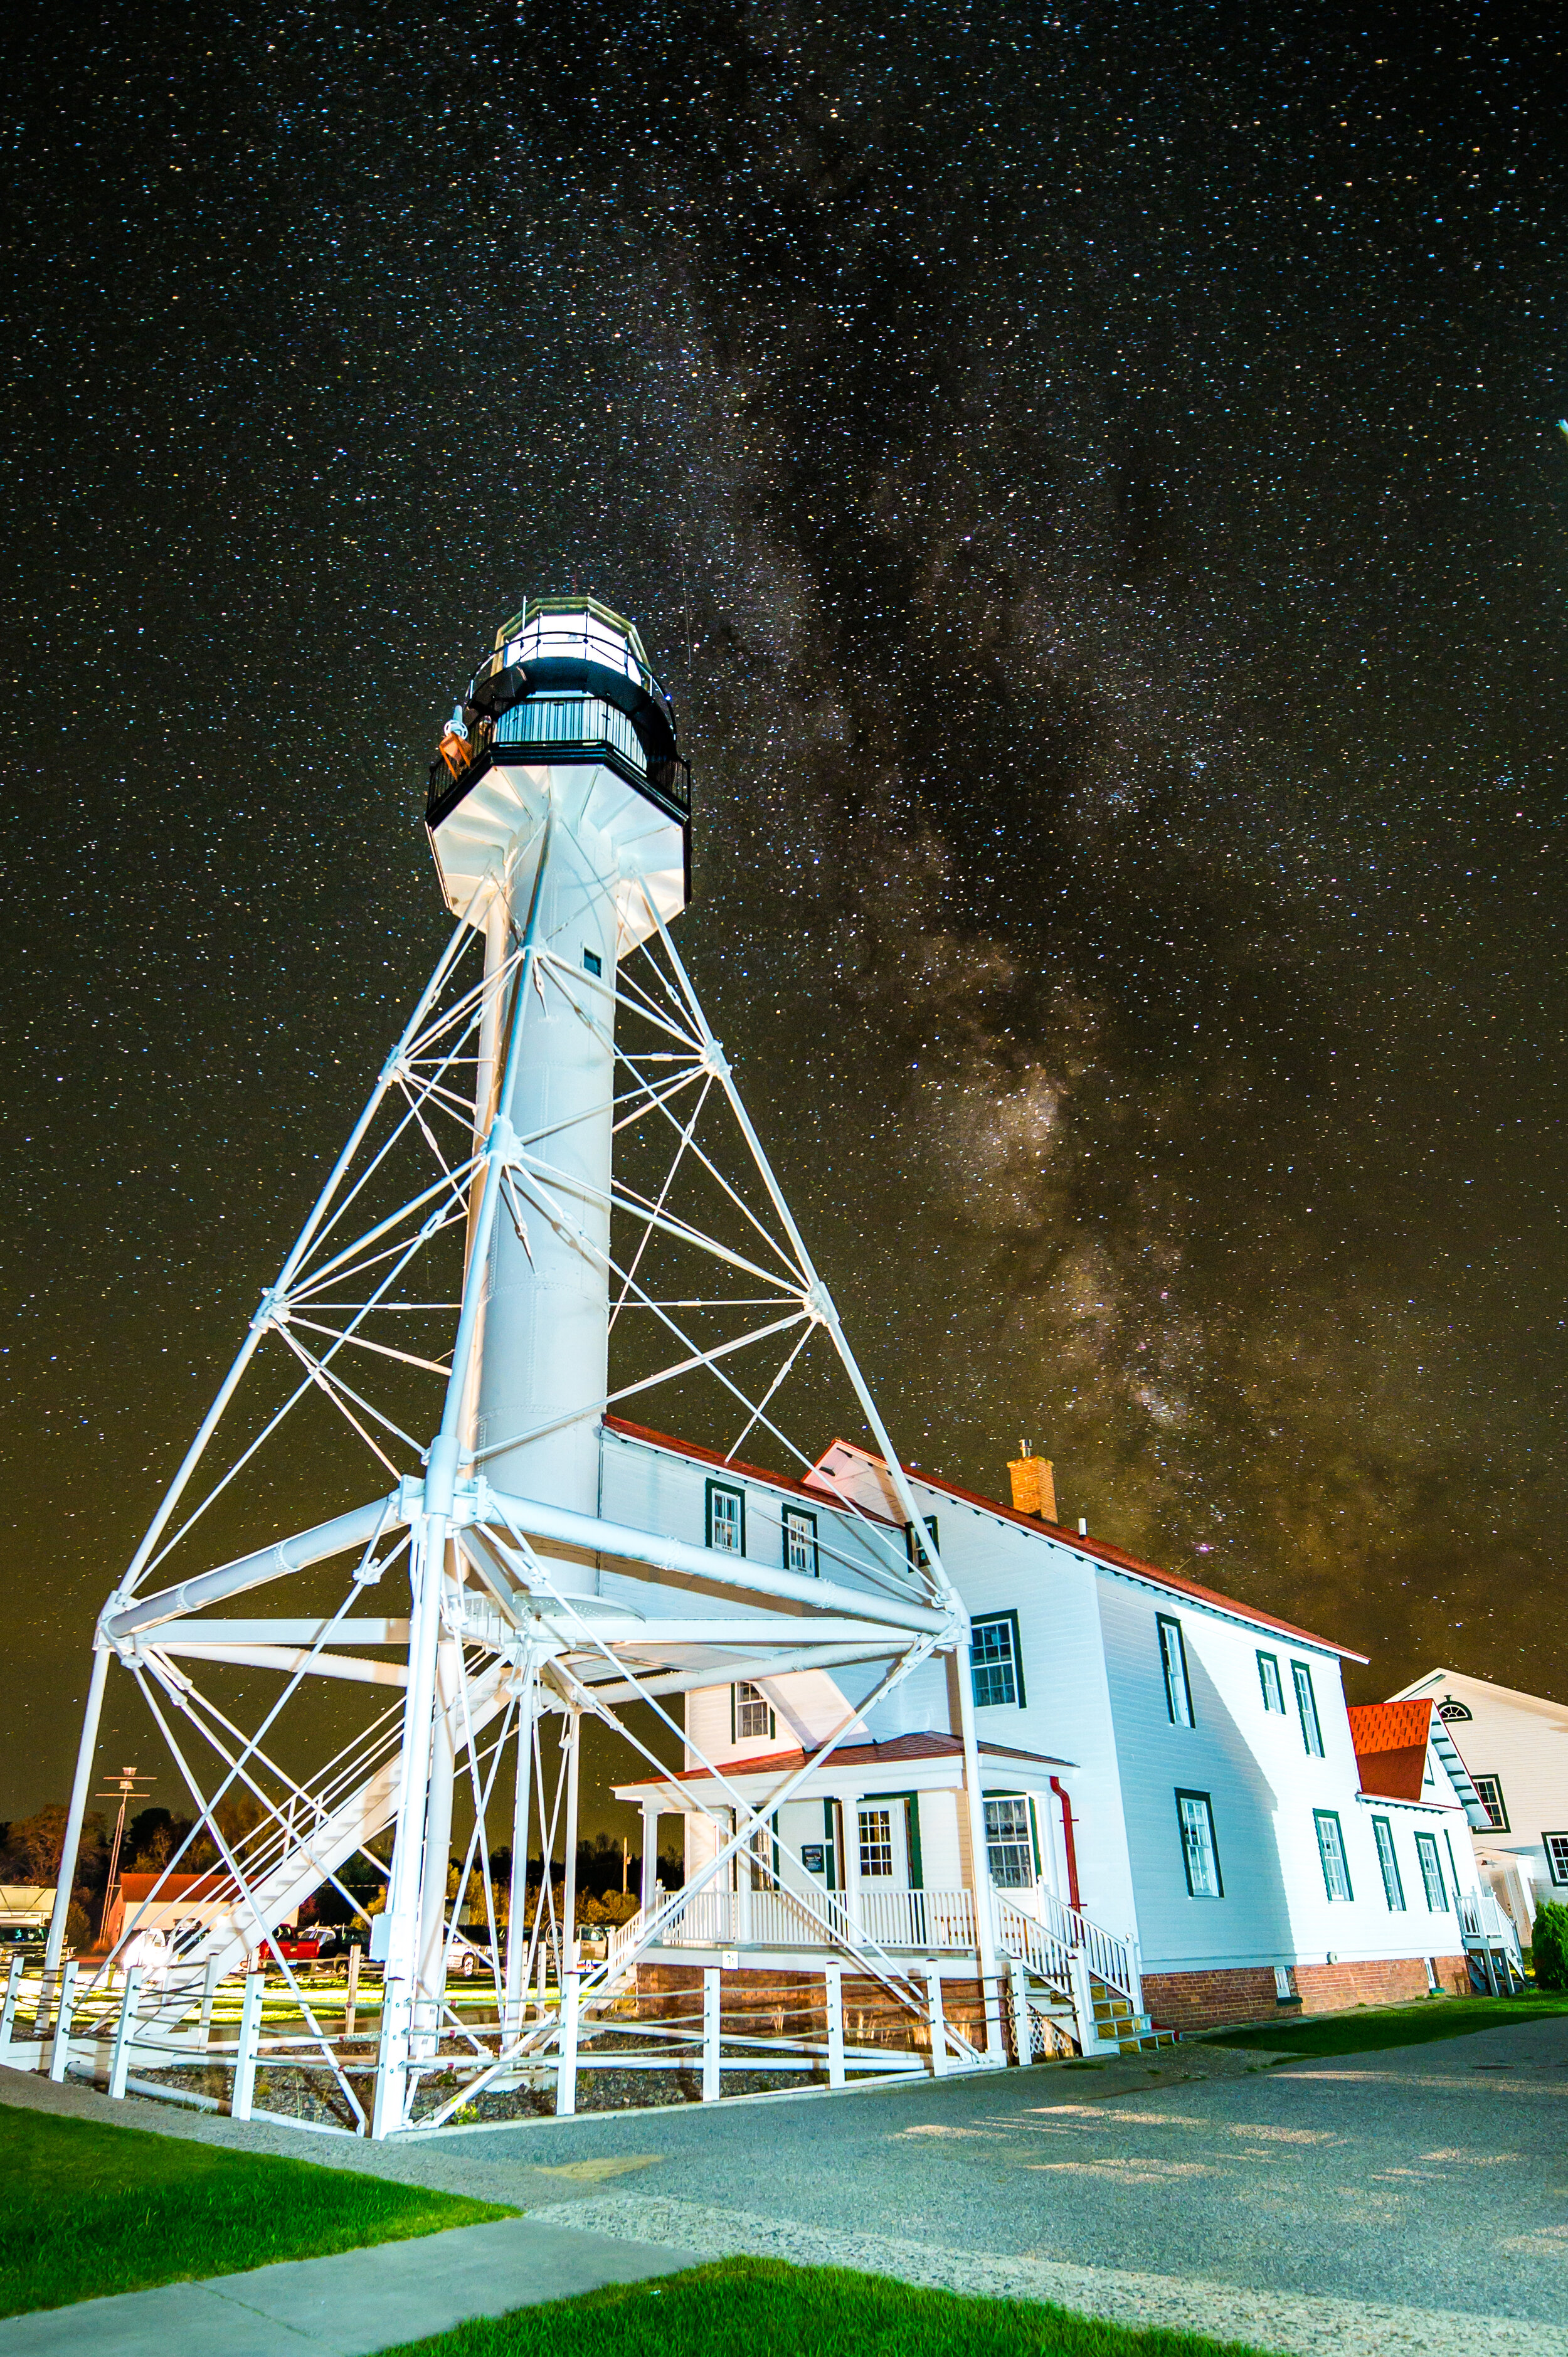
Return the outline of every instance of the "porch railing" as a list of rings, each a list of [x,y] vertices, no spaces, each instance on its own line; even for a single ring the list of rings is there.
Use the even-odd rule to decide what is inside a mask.
[[[711,1887],[696,1892],[682,1906],[676,1902],[660,1933],[661,1945],[818,1948],[865,1941],[885,1950],[911,1949],[924,1953],[974,1952],[975,1935],[972,1894],[964,1890],[863,1890],[853,1903],[843,1892],[815,1892],[809,1903],[787,1889],[717,1889]],[[608,1955],[612,1972],[618,1956],[628,1954],[646,1929],[640,1915],[613,1936]]]
[[[1467,1947],[1503,1949],[1522,1977],[1522,1958],[1517,1928],[1493,1892],[1487,1889],[1457,1894],[1458,1914],[1462,1935]]]

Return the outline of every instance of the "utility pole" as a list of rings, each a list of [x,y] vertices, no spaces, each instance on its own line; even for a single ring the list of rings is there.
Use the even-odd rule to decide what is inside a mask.
[[[100,1943],[104,1940],[113,1897],[129,1798],[145,1796],[138,1792],[138,1785],[149,1788],[154,1779],[149,1775],[139,1775],[134,1766],[124,1767],[113,1787],[95,1795],[98,1799],[112,1800],[118,1796],[118,1811],[112,1846],[99,1929]]]

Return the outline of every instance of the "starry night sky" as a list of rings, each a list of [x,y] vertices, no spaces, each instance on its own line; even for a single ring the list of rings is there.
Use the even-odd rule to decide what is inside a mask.
[[[36,11],[10,45],[3,628],[7,804],[5,1584],[1,1815],[64,1796],[93,1621],[446,931],[420,820],[434,734],[498,622],[530,593],[588,587],[636,618],[673,691],[697,781],[696,896],[681,941],[902,1448],[920,1463],[996,1495],[1020,1436],[1056,1459],[1063,1518],[1374,1653],[1352,1693],[1381,1695],[1437,1661],[1561,1696],[1568,1684],[1561,1562],[1563,583],[1568,559],[1562,38],[1547,10],[1157,5],[1069,9],[549,8]]]

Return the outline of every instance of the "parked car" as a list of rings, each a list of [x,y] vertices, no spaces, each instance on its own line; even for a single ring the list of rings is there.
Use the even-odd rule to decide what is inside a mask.
[[[319,1961],[336,1955],[339,1945],[339,1933],[338,1926],[311,1924],[290,1930],[280,1929],[274,1935],[277,1953],[289,1963]]]
[[[489,1974],[493,1969],[491,1950],[472,1943],[459,1930],[450,1932],[448,1977],[456,1976],[471,1979],[478,1973]]]
[[[36,1949],[42,1952],[47,1937],[47,1924],[14,1923],[0,1926],[0,1952],[20,1947],[27,1951]]]

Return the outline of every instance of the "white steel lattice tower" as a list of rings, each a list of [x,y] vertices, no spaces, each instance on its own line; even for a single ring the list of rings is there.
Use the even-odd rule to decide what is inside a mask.
[[[250,1953],[274,1955],[360,2128],[381,2136],[409,2126],[422,2079],[457,2057],[472,2088],[553,2053],[570,2107],[576,2002],[572,1899],[582,1717],[609,1720],[664,1771],[617,1706],[639,1699],[680,1737],[663,1700],[758,1668],[865,1665],[874,1701],[935,1652],[965,1647],[968,1622],[668,931],[688,899],[690,785],[668,702],[632,626],[591,598],[533,600],[504,626],[443,737],[426,815],[454,932],[137,1552],[102,1614],[48,1960],[58,1968],[106,1675],[116,1660],[138,1684],[196,1811],[189,1857],[188,1934],[152,2009],[175,2047],[220,1976]],[[844,1538],[819,1577],[604,1518],[600,1474],[606,1411],[660,1384],[703,1380],[737,1426],[730,1453],[757,1427],[807,1472],[815,1460],[780,1424],[780,1401],[817,1341],[886,1465],[896,1518],[838,1501]],[[276,1929],[306,1897],[346,1878],[384,1834],[394,1834],[387,1899],[371,1948],[385,1969],[369,2115],[358,2097],[368,2060],[321,2026],[277,1947]],[[328,1517],[276,1542],[267,1496],[252,1502],[256,1460],[311,1407],[379,1468],[370,1500],[357,1469]],[[492,1906],[487,1826],[503,1759],[515,1763],[510,1921],[492,1932],[496,2018],[483,2037],[446,2001],[459,1902],[472,1878]],[[317,1768],[297,1773],[274,1733],[285,1711],[306,1715],[324,1679],[378,1706],[368,1725]],[[583,2004],[608,2003],[670,1920],[659,1910],[580,1990]],[[256,1725],[202,1684],[210,1666],[283,1681]],[[567,1848],[562,1921],[546,1881],[530,1931],[524,1903],[530,1839],[551,1857],[560,1820]],[[752,1803],[736,1799],[686,1903],[764,1824]],[[829,1912],[820,1926],[916,2012],[924,2000]],[[231,1601],[284,1581],[300,1600],[287,1617],[217,1618]],[[473,1823],[455,1900],[447,1891],[456,1782],[463,1775]],[[972,1855],[984,1857],[978,1768],[963,1677]],[[215,1563],[206,1534],[221,1514],[252,1534],[246,1552]],[[540,1726],[560,1724],[562,1768],[548,1820]],[[627,1157],[649,1135],[663,1141],[669,1167],[633,1180]],[[628,1366],[612,1372],[612,1337],[636,1321]],[[561,1979],[559,2012],[542,1996],[546,1947]],[[215,1479],[206,1459],[238,1420],[238,1435]]]

